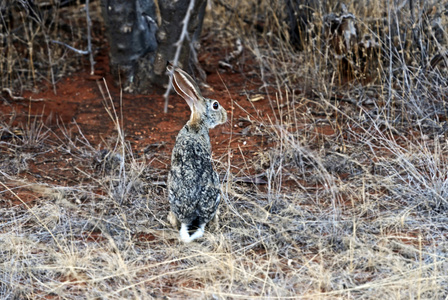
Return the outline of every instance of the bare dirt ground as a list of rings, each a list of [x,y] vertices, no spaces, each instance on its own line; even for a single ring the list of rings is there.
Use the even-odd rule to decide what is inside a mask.
[[[158,157],[153,163],[159,167],[168,168],[170,163],[170,154],[178,132],[188,119],[190,112],[187,104],[173,92],[169,99],[169,113],[163,113],[165,90],[157,87],[152,95],[140,95],[121,93],[109,74],[107,51],[105,50],[96,59],[95,74],[91,75],[87,64],[85,69],[59,81],[56,85],[56,94],[50,84],[41,82],[35,91],[25,91],[22,97],[3,101],[0,108],[4,121],[17,131],[17,135],[4,132],[2,140],[21,139],[25,128],[31,129],[33,125],[44,127],[46,143],[58,143],[57,139],[61,137],[61,128],[76,135],[82,133],[83,137],[92,147],[100,151],[110,146],[107,141],[112,136],[117,135],[116,125],[106,109],[112,103],[104,100],[102,92],[109,93],[127,141],[131,145],[135,156],[145,156],[149,151]],[[270,114],[272,107],[265,93],[260,89],[261,83],[241,70],[225,70],[218,67],[218,59],[225,56],[225,50],[216,48],[214,53],[208,53],[200,60],[205,70],[213,70],[208,73],[207,84],[201,86],[204,97],[217,99],[226,108],[231,119],[224,125],[212,130],[210,134],[215,156],[225,155],[229,150],[239,164],[243,163],[241,156],[267,149],[263,139],[256,135],[240,133],[250,129],[250,115]],[[70,161],[64,160],[63,155],[55,150],[50,152],[36,153],[32,160],[32,170],[25,170],[20,174],[26,177],[48,178],[61,184],[78,183],[76,178],[70,178]],[[235,163],[234,168],[242,167]],[[246,70],[250,70],[250,66],[245,66]]]

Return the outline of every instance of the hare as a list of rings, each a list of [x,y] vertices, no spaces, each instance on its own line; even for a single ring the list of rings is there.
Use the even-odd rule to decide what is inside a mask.
[[[172,225],[177,227],[180,222],[180,237],[183,242],[188,243],[203,236],[206,224],[216,217],[217,209],[221,199],[219,178],[213,167],[211,157],[211,146],[209,134],[210,129],[227,121],[227,113],[217,100],[205,98],[201,95],[198,85],[186,72],[179,68],[170,65],[166,68],[173,73],[172,84],[175,90],[187,103],[191,110],[191,115],[189,120],[180,131],[177,136],[171,159],[171,167],[168,177],[168,196],[171,209],[168,218]],[[191,236],[189,232],[193,226],[197,229]]]

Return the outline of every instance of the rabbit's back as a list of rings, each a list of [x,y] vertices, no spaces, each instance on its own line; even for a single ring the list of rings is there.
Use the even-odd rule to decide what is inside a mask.
[[[190,224],[196,220],[200,223],[208,223],[214,216],[218,206],[220,197],[219,180],[217,173],[214,171],[211,159],[211,148],[208,131],[197,132],[186,124],[179,133],[176,142],[172,155],[172,164],[168,179],[169,201],[173,212],[182,223]]]

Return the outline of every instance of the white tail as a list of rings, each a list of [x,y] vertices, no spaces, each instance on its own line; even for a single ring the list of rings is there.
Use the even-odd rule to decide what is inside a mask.
[[[188,243],[203,236],[206,223],[201,224],[194,234],[193,233],[190,237],[188,230],[188,225],[182,222],[180,232],[180,237],[183,242]]]

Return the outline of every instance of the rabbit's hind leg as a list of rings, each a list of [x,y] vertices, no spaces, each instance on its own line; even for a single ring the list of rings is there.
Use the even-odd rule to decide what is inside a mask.
[[[167,217],[167,218],[170,223],[174,228],[178,228],[179,226],[179,222],[178,220],[172,211],[170,211]]]
[[[212,231],[216,231],[219,227],[219,210],[218,208],[214,216],[210,222],[209,223],[209,227],[210,227]]]

